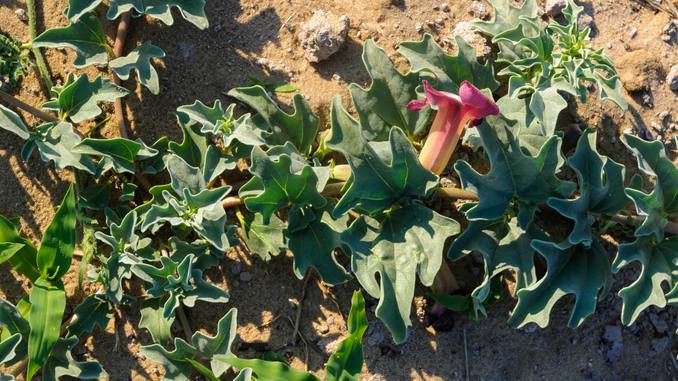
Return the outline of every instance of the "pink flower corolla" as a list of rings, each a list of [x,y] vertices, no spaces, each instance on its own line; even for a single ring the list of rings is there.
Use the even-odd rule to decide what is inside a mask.
[[[425,99],[411,101],[407,106],[411,111],[419,111],[429,105],[437,109],[437,113],[419,157],[422,166],[439,175],[446,167],[455,149],[459,139],[465,127],[475,127],[486,115],[499,115],[499,109],[496,103],[467,81],[462,82],[459,91],[459,95],[437,90],[430,86],[429,82],[424,79]]]

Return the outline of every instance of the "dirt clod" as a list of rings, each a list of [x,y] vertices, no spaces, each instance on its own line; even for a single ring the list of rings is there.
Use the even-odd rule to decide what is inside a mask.
[[[319,62],[325,60],[338,51],[345,42],[350,25],[349,17],[345,15],[340,17],[326,11],[320,10],[316,10],[310,19],[301,23],[301,30],[299,37],[304,53],[305,58],[310,62]]]
[[[671,90],[676,91],[678,91],[678,65],[673,65],[670,70],[668,74],[666,79],[666,83],[670,86]]]
[[[552,17],[556,17],[562,14],[562,12],[566,5],[566,1],[564,0],[548,0],[546,3],[545,8],[545,12],[548,16]]]

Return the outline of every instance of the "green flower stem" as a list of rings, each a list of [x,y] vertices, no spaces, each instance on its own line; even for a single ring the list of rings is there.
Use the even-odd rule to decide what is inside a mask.
[[[49,98],[51,89],[53,86],[49,71],[43,56],[39,48],[31,48],[41,77],[45,88],[44,90],[46,94],[47,98]],[[37,24],[35,6],[35,0],[27,0],[27,9],[30,37],[31,41],[37,37]]]
[[[457,188],[447,188],[439,187],[436,191],[436,196],[438,196],[450,199],[455,199],[475,201],[479,200],[478,195],[472,192],[463,189]]]

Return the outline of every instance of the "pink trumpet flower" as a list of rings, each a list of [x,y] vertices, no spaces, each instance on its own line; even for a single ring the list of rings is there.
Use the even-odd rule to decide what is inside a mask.
[[[462,82],[458,95],[434,89],[428,82],[424,79],[425,99],[411,101],[407,106],[409,110],[419,111],[429,105],[437,109],[437,113],[423,148],[419,156],[422,166],[439,175],[446,167],[455,149],[464,127],[476,127],[485,116],[499,114],[499,109],[495,102],[466,80]]]

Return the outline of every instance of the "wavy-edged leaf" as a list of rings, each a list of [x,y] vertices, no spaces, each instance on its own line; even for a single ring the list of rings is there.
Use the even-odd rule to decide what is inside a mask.
[[[205,359],[210,359],[210,367],[215,376],[219,377],[227,371],[231,366],[221,361],[214,359],[215,356],[234,356],[231,351],[231,347],[236,337],[237,331],[237,309],[233,308],[219,320],[217,327],[217,333],[213,336],[209,336],[199,332],[194,333],[191,339],[192,343],[201,357]]]
[[[106,43],[106,37],[102,26],[98,18],[95,13],[90,12],[80,16],[77,21],[72,23],[65,27],[49,29],[38,36],[32,41],[32,46],[38,48],[69,48],[74,50],[77,56],[74,64],[76,68],[82,68],[91,65],[105,65],[108,61],[108,54],[112,51],[110,46]]]
[[[335,250],[341,246],[341,234],[346,228],[346,217],[338,221],[333,219],[328,211],[308,208],[294,208],[289,215],[289,226],[286,233],[289,250],[294,254],[294,272],[299,279],[303,279],[308,269],[314,268],[321,277],[324,283],[333,286],[343,283],[350,279],[348,272],[337,261],[335,257]]]
[[[26,144],[32,143],[37,147],[42,160],[48,163],[53,160],[56,169],[61,170],[70,167],[92,174],[96,173],[96,165],[89,156],[75,152],[74,147],[81,142],[80,136],[76,134],[71,123],[61,122],[55,126],[50,123],[39,126],[36,132]]]
[[[418,74],[411,72],[404,75],[397,70],[385,52],[371,39],[364,43],[362,58],[364,64],[372,80],[371,86],[365,90],[356,84],[350,84],[349,90],[361,123],[362,132],[368,141],[377,140],[382,141],[388,139],[392,127],[399,127],[409,136],[414,136],[423,133],[427,126],[431,111],[415,112],[407,109],[408,102],[413,99],[417,99],[418,95],[416,90],[420,83]]]
[[[574,227],[567,240],[574,245],[581,243],[585,245],[590,245],[594,238],[591,231],[591,225],[594,220],[593,213],[610,215],[619,212],[629,203],[624,191],[624,167],[608,158],[599,154],[596,149],[596,131],[592,129],[586,129],[580,138],[574,155],[567,159],[567,163],[576,173],[579,185],[579,196],[575,199],[549,198],[548,204],[562,215],[574,221]]]
[[[55,86],[51,89],[52,97],[49,101],[43,104],[42,107],[49,110],[57,111],[62,120],[69,119],[75,123],[79,123],[86,120],[95,118],[103,112],[98,105],[99,102],[113,102],[118,98],[122,97],[128,94],[128,90],[113,83],[110,79],[99,76],[90,82],[87,74],[79,76],[71,73],[64,84],[59,86]]]
[[[103,160],[99,162],[100,173],[105,172],[108,168],[112,168],[118,173],[134,173],[134,162],[142,146],[139,142],[121,138],[101,139],[85,138],[73,148],[74,152],[86,155],[102,156]]]
[[[73,313],[79,317],[76,322],[69,324],[68,329],[69,336],[73,335],[79,337],[85,333],[92,333],[97,325],[101,330],[105,330],[112,315],[112,309],[109,303],[99,295],[90,295],[79,305],[75,309]]]
[[[78,337],[71,337],[69,338],[59,338],[50,355],[49,359],[45,365],[42,376],[44,381],[56,381],[65,376],[73,377],[80,380],[95,380],[106,379],[108,375],[101,365],[98,361],[78,361],[73,358],[71,351],[78,342]]]
[[[284,222],[273,213],[267,225],[264,223],[262,214],[255,213],[244,216],[238,216],[242,230],[242,236],[249,251],[257,255],[265,261],[269,261],[272,257],[277,255],[284,251],[287,246],[285,242],[284,231],[286,227]]]
[[[152,361],[161,364],[165,370],[163,380],[170,381],[188,381],[193,371],[192,363],[186,360],[191,359],[197,353],[196,349],[185,341],[179,338],[175,338],[175,349],[170,352],[158,344],[154,344],[140,347],[140,353]]]
[[[68,7],[66,11],[66,17],[72,24],[78,21],[80,17],[92,11],[100,4],[101,4],[102,0],[68,0]]]
[[[63,285],[57,286],[45,279],[39,278],[33,285],[30,295],[30,299],[31,307],[28,320],[31,328],[28,340],[28,354],[29,360],[27,368],[27,379],[29,380],[47,363],[50,353],[53,349],[60,335],[61,324],[66,304],[66,297]]]
[[[359,379],[363,364],[363,356],[362,339],[364,334],[368,327],[368,322],[365,310],[365,301],[360,291],[355,291],[352,297],[352,306],[347,321],[349,336],[340,343],[337,349],[330,357],[325,366],[325,377],[326,381],[356,381]]]
[[[296,94],[293,99],[294,107],[294,114],[286,114],[271,98],[263,87],[256,85],[256,86],[236,88],[229,91],[228,95],[235,98],[258,112],[250,118],[253,124],[260,129],[269,132],[266,140],[269,146],[278,145],[283,145],[287,142],[291,142],[304,156],[309,154],[320,126],[318,117],[314,114],[302,95]]]
[[[529,156],[523,153],[517,141],[507,129],[505,132],[510,144],[504,144],[500,141],[496,129],[486,124],[482,124],[477,127],[486,153],[489,158],[491,168],[487,174],[482,175],[473,169],[470,164],[464,161],[458,161],[455,165],[455,169],[459,175],[463,186],[479,195],[480,202],[466,212],[467,218],[472,221],[479,220],[493,220],[502,217],[507,211],[513,200],[516,200],[518,207],[518,222],[521,227],[526,228],[534,217],[537,206],[544,203],[551,197],[567,197],[573,192],[574,184],[557,178],[555,174],[564,161],[560,153],[561,140],[552,136],[544,145],[537,156]]]
[[[538,6],[536,0],[527,0],[519,6],[514,5],[512,2],[503,0],[488,0],[493,10],[493,18],[489,21],[478,21],[473,23],[474,27],[491,36],[493,36],[514,28],[521,22],[521,18],[534,18],[538,16]]]
[[[254,147],[252,151],[252,162],[250,171],[255,177],[241,188],[241,196],[244,200],[246,206],[249,210],[262,214],[264,224],[267,224],[275,211],[288,206],[302,207],[308,205],[318,208],[322,208],[326,204],[326,200],[319,192],[317,188],[318,180],[316,174],[310,166],[306,165],[298,172],[294,172],[292,166],[292,160],[288,154],[279,155],[275,161],[259,147]]]
[[[649,195],[637,189],[627,188],[626,193],[633,201],[639,215],[645,217],[643,223],[634,231],[637,237],[653,234],[660,242],[664,237],[664,228],[668,222],[667,216],[678,213],[678,168],[666,156],[663,144],[659,141],[648,142],[629,134],[625,134],[624,142],[637,158],[639,169],[646,175],[655,177],[655,187]]]
[[[159,94],[160,88],[158,75],[152,64],[152,58],[165,58],[165,52],[160,48],[148,42],[144,42],[143,44],[137,47],[125,56],[110,61],[109,65],[119,78],[126,80],[130,77],[132,70],[136,71],[139,82],[148,89],[151,93],[155,95]]]
[[[484,275],[482,283],[475,288],[471,294],[479,303],[485,302],[490,294],[492,285],[492,279],[507,270],[511,270],[515,275],[516,291],[531,285],[537,281],[537,276],[534,258],[535,251],[531,246],[532,240],[548,240],[547,236],[539,227],[532,223],[525,229],[520,227],[515,217],[507,221],[503,220],[472,221],[459,237],[454,240],[447,253],[449,259],[456,261],[475,251],[482,255],[484,263]]]
[[[612,271],[616,273],[622,268],[634,262],[638,262],[641,267],[641,272],[638,278],[631,284],[623,288],[619,293],[623,300],[623,305],[621,317],[623,323],[630,326],[646,308],[651,306],[664,307],[669,303],[678,302],[678,236],[672,236],[658,242],[652,235],[638,237],[634,242],[622,244],[612,265]],[[662,287],[665,283],[668,291]]]
[[[225,146],[228,147],[236,140],[246,145],[253,146],[260,146],[266,144],[265,135],[266,130],[259,129],[250,119],[250,114],[244,114],[237,118],[235,116],[235,104],[231,104],[224,110],[220,100],[215,100],[213,106],[209,107],[201,102],[197,101],[190,105],[183,105],[176,110],[185,114],[192,120],[200,124],[204,133],[208,132],[222,138]]]
[[[174,21],[172,14],[172,8],[177,8],[183,18],[200,29],[205,29],[210,25],[204,10],[206,0],[111,0],[109,4],[109,9],[106,17],[110,20],[114,20],[127,11],[134,11],[134,14],[145,15],[159,20],[168,25],[172,25]]]
[[[421,41],[404,42],[399,45],[398,52],[407,58],[414,72],[431,72],[438,80],[436,88],[447,92],[458,93],[460,84],[465,80],[470,82],[480,89],[496,90],[499,86],[499,82],[494,78],[494,69],[490,60],[483,65],[478,62],[475,48],[470,45],[459,35],[455,36],[458,52],[456,56],[449,55],[438,45],[430,34],[425,34]]]
[[[343,108],[340,97],[334,97],[331,114],[332,126],[331,139],[327,141],[327,146],[342,153],[346,158],[352,170],[352,182],[333,210],[333,216],[342,215],[352,208],[368,214],[374,214],[384,210],[404,198],[416,198],[426,196],[437,183],[437,176],[421,166],[415,150],[401,129],[396,127],[390,130],[389,149],[378,150],[366,141],[362,134],[360,125]]]
[[[163,307],[164,303],[162,299],[157,298],[145,301],[140,306],[141,318],[139,322],[139,328],[148,330],[154,342],[164,346],[169,346],[172,342],[172,336],[171,327],[176,317],[173,315],[168,318],[165,317],[163,313]]]
[[[598,241],[594,240],[589,248],[583,245],[573,245],[568,242],[558,244],[548,241],[533,240],[532,247],[546,259],[547,269],[546,274],[537,282],[517,292],[518,302],[508,322],[514,326],[521,327],[531,322],[535,323],[543,328],[548,325],[550,312],[557,301],[565,295],[574,294],[575,300],[568,325],[573,328],[578,327],[584,319],[595,311],[597,300],[606,294],[611,284],[610,265],[608,254]]]
[[[396,343],[401,343],[406,339],[407,327],[411,325],[410,312],[417,275],[424,286],[430,286],[439,270],[443,259],[443,252],[446,239],[459,232],[459,224],[453,220],[438,214],[432,210],[416,202],[376,218],[360,217],[342,234],[342,240],[351,252],[351,267],[361,285],[372,296],[380,300],[375,313],[384,323],[391,333]]]

